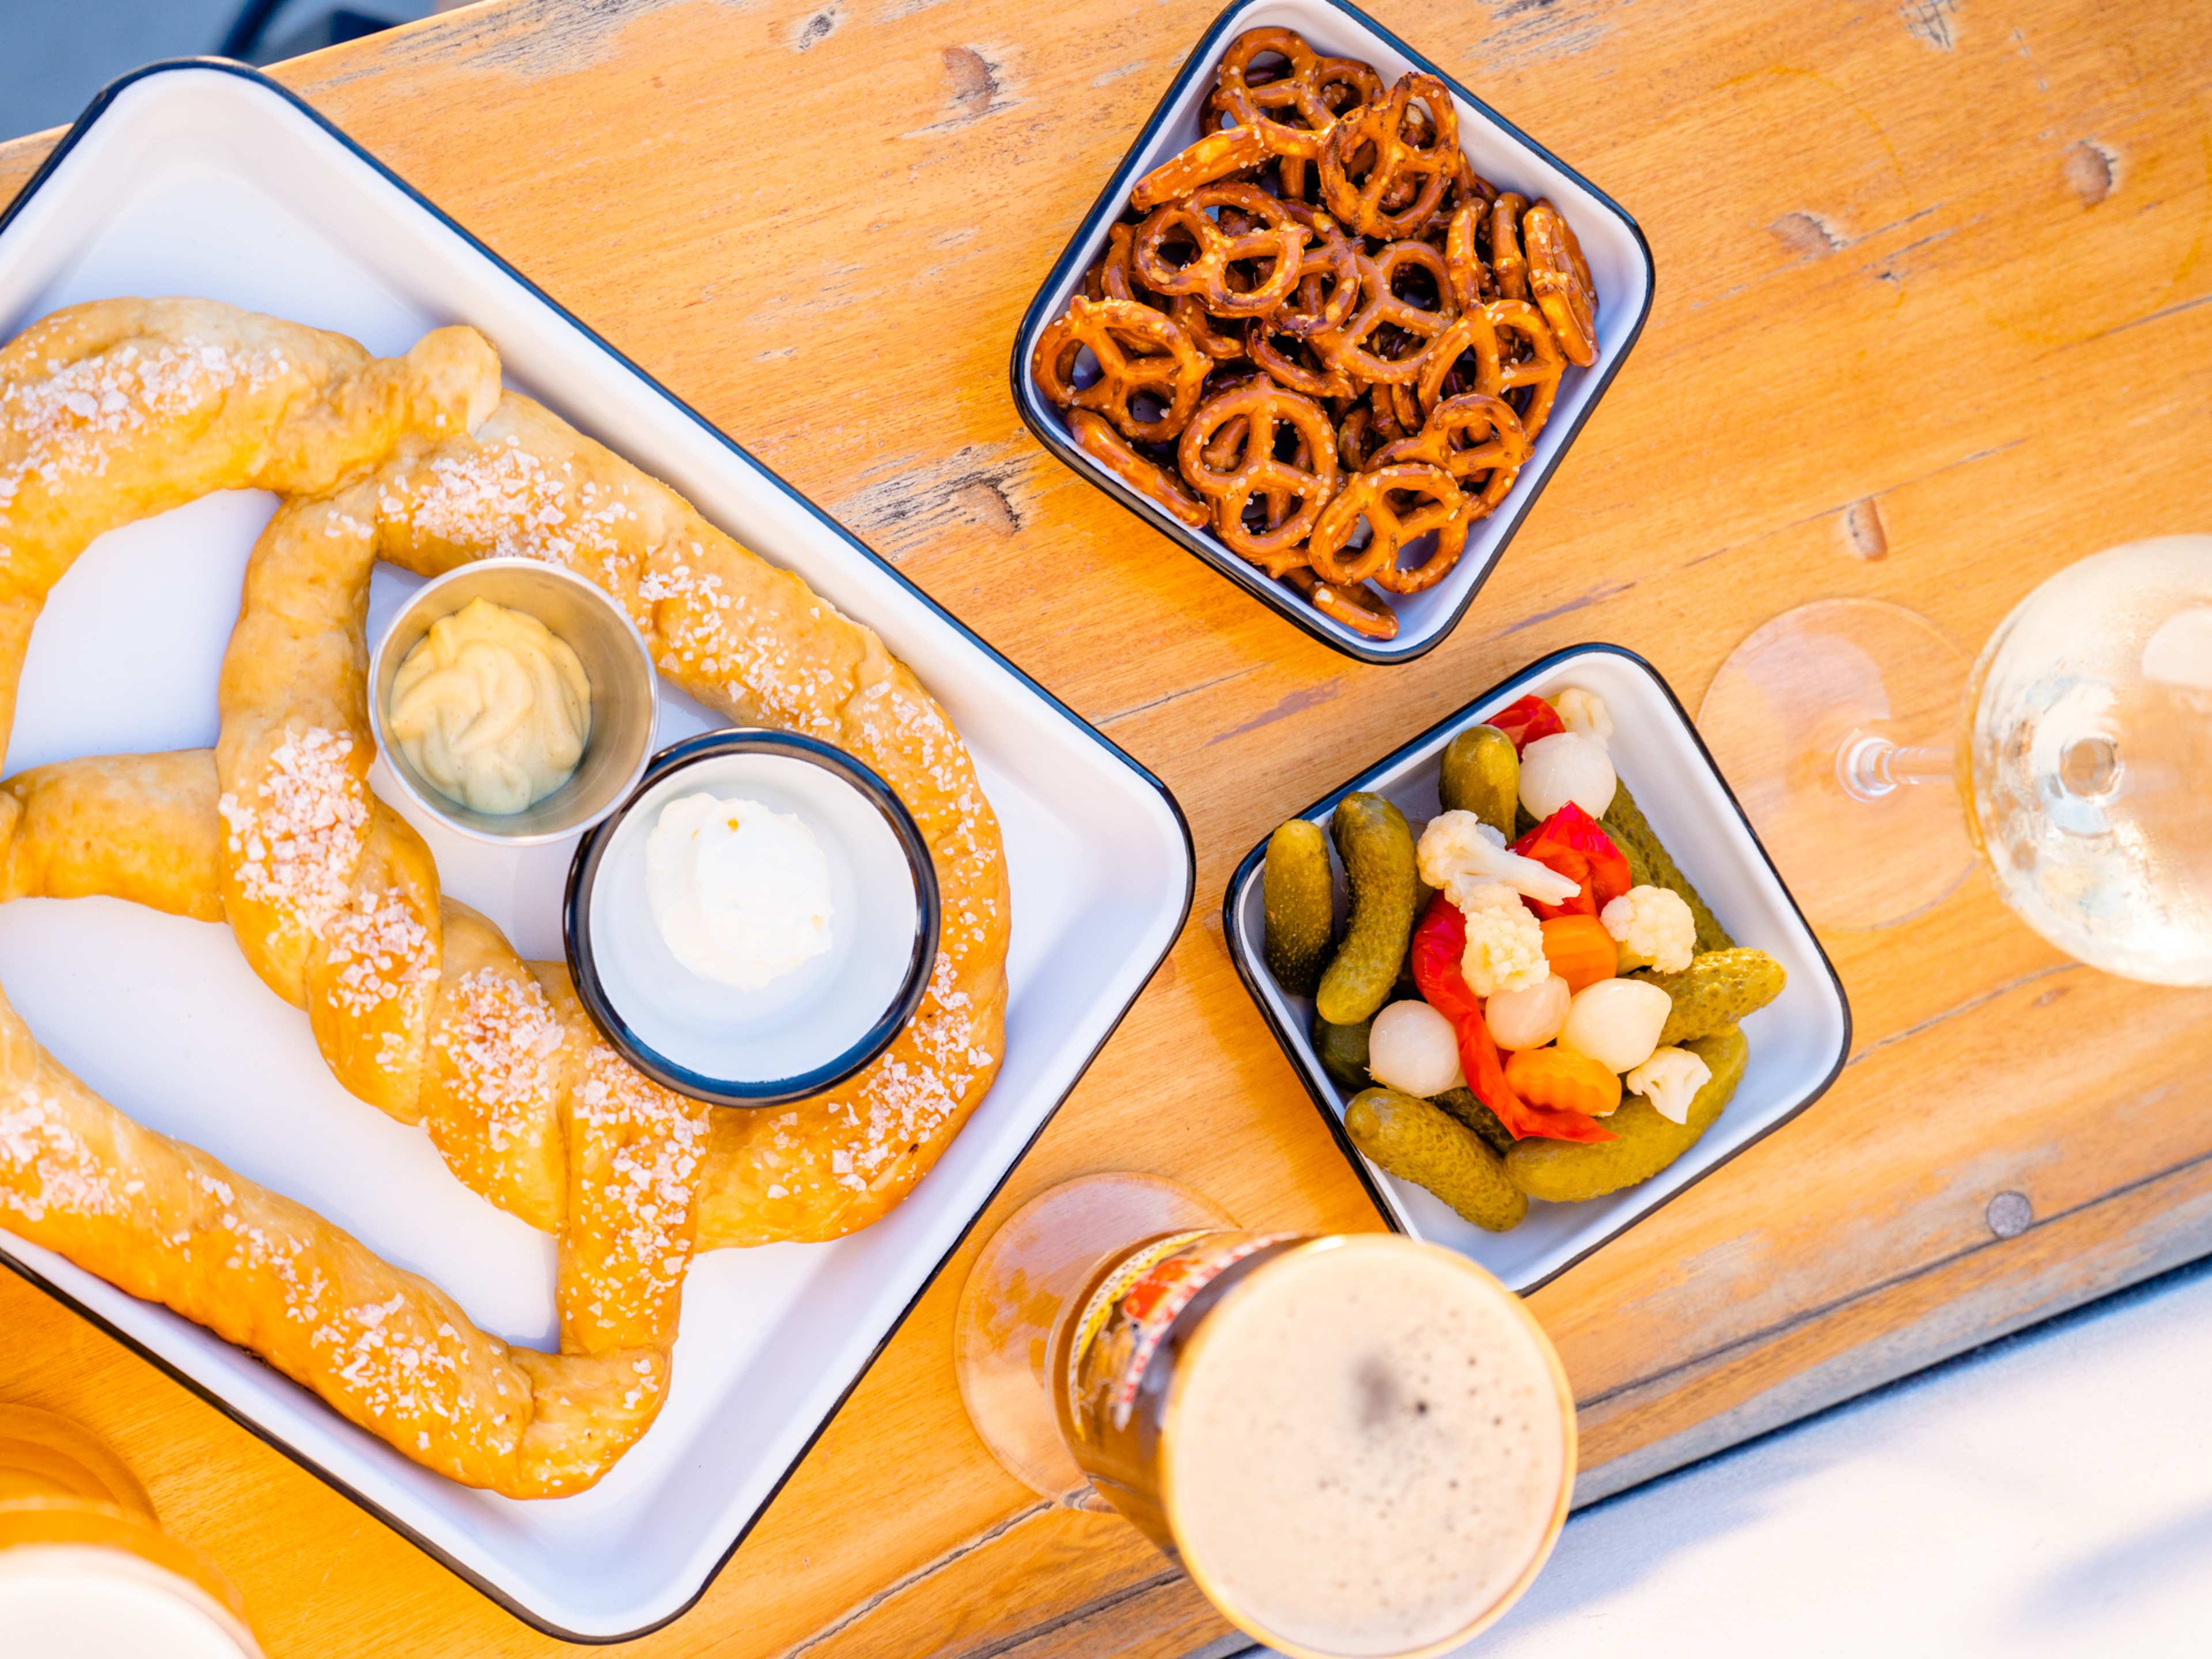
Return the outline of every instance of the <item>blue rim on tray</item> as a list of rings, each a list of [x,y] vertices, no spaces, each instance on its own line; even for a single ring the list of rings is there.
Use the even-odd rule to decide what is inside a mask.
[[[1595,381],[1547,461],[1525,470],[1492,520],[1500,526],[1486,564],[1452,611],[1431,630],[1404,644],[1369,641],[1323,627],[1318,615],[1301,597],[1206,534],[1190,528],[1122,483],[1099,478],[1036,386],[1030,366],[1037,336],[1051,318],[1050,297],[1082,262],[1085,247],[1100,224],[1117,220],[1139,174],[1139,161],[1193,82],[1212,75],[1224,37],[1263,0],[1232,0],[1196,44],[1039,287],[1015,335],[1009,368],[1012,400],[1020,416],[1039,441],[1085,480],[1310,636],[1343,653],[1371,665],[1393,665],[1415,661],[1453,634],[1635,345],[1650,315],[1656,274],[1649,244],[1637,222],[1597,186],[1349,0],[1319,0],[1406,58],[1417,71],[1433,76],[1501,131],[1547,161],[1618,217],[1632,238],[1645,271],[1644,301],[1624,340],[1594,371]]]

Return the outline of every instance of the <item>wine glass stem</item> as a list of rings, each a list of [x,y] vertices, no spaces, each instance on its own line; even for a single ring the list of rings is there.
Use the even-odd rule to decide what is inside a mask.
[[[1868,802],[1886,797],[1902,786],[1950,781],[1954,770],[1954,755],[1948,748],[1923,745],[1901,745],[1879,735],[1861,731],[1853,732],[1838,749],[1836,762],[1838,781],[1848,796]]]

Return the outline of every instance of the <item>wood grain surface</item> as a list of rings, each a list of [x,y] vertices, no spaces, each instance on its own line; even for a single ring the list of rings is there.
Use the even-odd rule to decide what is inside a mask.
[[[1170,782],[1197,836],[1200,899],[1176,951],[985,1222],[1072,1173],[1128,1168],[1182,1177],[1251,1220],[1291,1228],[1370,1227],[1376,1218],[1237,981],[1218,935],[1218,894],[1241,854],[1285,814],[1539,653],[1584,639],[1620,641],[1653,659],[1692,708],[1727,650],[1772,612],[1825,595],[1880,596],[1917,606],[1970,646],[2045,574],[2103,544],[2212,525],[2212,40],[2188,6],[2060,0],[1843,0],[1817,8],[1589,0],[1373,0],[1376,15],[1627,206],[1656,250],[1657,302],[1643,341],[1453,641],[1414,666],[1363,668],[1304,638],[1048,459],[1018,422],[1006,386],[1012,331],[1074,223],[1213,12],[1206,0],[507,0],[286,65],[280,76],[670,387],[729,430]],[[1839,1083],[1811,1111],[1534,1297],[1582,1400],[1590,1499],[2212,1248],[2212,995],[2136,988],[2065,962],[2015,922],[1980,878],[1909,927],[1826,940],[1850,988],[1857,1047]],[[970,1240],[697,1608],[635,1648],[657,1656],[1218,1655],[1242,1646],[1164,1560],[1119,1521],[1040,1508],[988,1461],[964,1421],[949,1367],[951,1314]],[[169,1518],[241,1584],[272,1656],[526,1656],[556,1650],[378,1523],[35,1291],[0,1275],[0,1395],[62,1409],[117,1443]],[[50,134],[0,148],[0,195],[27,178]]]

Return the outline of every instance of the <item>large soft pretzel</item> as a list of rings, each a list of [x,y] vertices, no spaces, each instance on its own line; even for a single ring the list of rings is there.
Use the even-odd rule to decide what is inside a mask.
[[[413,1366],[459,1364],[481,1351],[532,1419],[567,1424],[553,1445],[499,1439],[476,1419],[492,1396],[454,1384],[438,1397],[444,1432],[394,1415],[393,1399],[423,1392],[389,1357],[331,1370],[216,1304],[267,1291],[249,1273],[163,1300],[250,1346],[419,1462],[514,1496],[573,1490],[595,1480],[650,1421],[663,1390],[685,1264],[693,1248],[835,1236],[875,1220],[911,1189],[990,1083],[1002,1034],[1007,895],[996,825],[957,732],[877,638],[702,521],[679,497],[520,398],[480,420],[496,363],[469,331],[441,331],[468,339],[481,356],[464,420],[422,421],[364,454],[380,470],[282,507],[257,546],[222,682],[219,751],[70,763],[18,778],[0,799],[7,839],[0,897],[107,892],[232,926],[256,972],[309,1014],[319,1046],[342,1083],[398,1118],[422,1123],[456,1176],[495,1204],[560,1237],[561,1356],[531,1355],[475,1332],[434,1286],[384,1267],[412,1317],[432,1318],[454,1352],[405,1344]],[[440,896],[427,848],[368,791],[362,630],[369,568],[382,556],[428,573],[495,551],[553,557],[597,580],[631,611],[672,678],[723,712],[827,736],[874,765],[914,810],[938,866],[945,917],[931,991],[913,1024],[871,1068],[830,1097],[766,1113],[710,1115],[623,1066],[583,1017],[557,964],[524,964],[484,919]],[[92,1249],[46,1186],[57,1155],[8,1129],[27,1109],[13,1069],[0,1073],[0,1218],[68,1254]],[[278,1206],[307,1250],[374,1261],[337,1229],[227,1176],[241,1206]],[[70,520],[46,544],[46,586],[92,534],[134,515],[126,499]],[[79,1131],[199,1158],[137,1128],[78,1087]],[[86,1261],[105,1273],[145,1239]],[[232,471],[203,484],[266,481]]]

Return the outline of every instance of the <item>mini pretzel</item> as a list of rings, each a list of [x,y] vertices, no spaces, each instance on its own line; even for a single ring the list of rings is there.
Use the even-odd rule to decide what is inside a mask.
[[[1205,529],[1212,521],[1212,511],[1170,472],[1134,449],[1105,417],[1087,410],[1075,409],[1067,415],[1067,428],[1079,447],[1146,500],[1193,529]]]
[[[1440,402],[1419,434],[1391,442],[1375,457],[1375,468],[1417,460],[1441,467],[1464,487],[1479,478],[1485,480],[1480,493],[1470,495],[1467,515],[1470,523],[1492,513],[1510,490],[1531,447],[1516,413],[1501,398],[1474,392]]]
[[[1255,131],[1273,155],[1304,161],[1317,160],[1332,126],[1346,110],[1374,103],[1384,95],[1380,78],[1369,65],[1352,59],[1320,58],[1300,35],[1288,28],[1264,27],[1246,31],[1230,45],[1218,66],[1215,105],[1240,127]],[[1283,72],[1255,83],[1251,76],[1255,59],[1271,53],[1287,60]],[[1279,118],[1274,111],[1295,115],[1302,125]],[[1333,103],[1328,94],[1332,89],[1340,94]]]
[[[1209,132],[1182,151],[1143,177],[1132,191],[1130,205],[1141,212],[1188,194],[1193,191],[1265,162],[1270,153],[1258,133],[1249,128],[1241,126]]]
[[[1342,586],[1323,580],[1309,567],[1303,566],[1287,572],[1282,578],[1319,611],[1368,638],[1384,641],[1395,638],[1399,626],[1395,612],[1364,585]]]
[[[1443,253],[1452,293],[1462,312],[1473,310],[1500,295],[1495,276],[1477,252],[1477,230],[1488,216],[1488,206],[1477,201],[1465,201],[1457,208],[1449,220],[1444,240]]]
[[[1462,152],[1455,177],[1453,186],[1419,233],[1423,239],[1442,243],[1452,221],[1462,208],[1473,207],[1479,212],[1486,211],[1499,193],[1495,187],[1475,172]]]
[[[1387,395],[1377,399],[1378,386],[1370,386],[1345,411],[1338,429],[1340,457],[1349,471],[1365,471],[1382,447],[1419,432],[1421,422],[1399,422],[1394,399]]]
[[[1079,294],[1064,313],[1041,330],[1031,368],[1040,391],[1056,405],[1091,410],[1109,416],[1127,437],[1146,441],[1171,439],[1182,430],[1200,400],[1209,362],[1171,319],[1139,303],[1109,299],[1095,302]],[[1099,379],[1078,388],[1071,379],[1079,354],[1087,346],[1099,362]],[[1139,416],[1132,407],[1135,399],[1146,394],[1165,406],[1163,414],[1150,420]]]
[[[1430,345],[1418,383],[1421,407],[1432,413],[1443,395],[1447,377],[1467,353],[1476,359],[1474,390],[1495,397],[1523,386],[1532,390],[1519,418],[1531,443],[1549,417],[1565,360],[1540,312],[1525,301],[1499,300],[1464,313]],[[1526,345],[1526,354],[1509,357],[1499,337],[1501,329]]]
[[[1386,383],[1376,386],[1370,392],[1370,401],[1387,400],[1389,412],[1401,437],[1418,434],[1425,423],[1415,386],[1407,383]]]
[[[1279,337],[1281,325],[1279,316],[1273,318],[1254,318],[1248,321],[1241,350],[1280,386],[1315,398],[1339,398],[1352,397],[1357,390],[1349,374],[1340,367],[1328,362],[1315,348],[1314,343],[1292,335]]]
[[[1529,286],[1567,359],[1578,366],[1589,367],[1596,361],[1595,326],[1596,296],[1588,267],[1572,228],[1548,199],[1539,199],[1526,212],[1522,222]]]
[[[1361,305],[1341,327],[1316,335],[1315,340],[1324,358],[1359,379],[1373,382],[1413,382],[1419,374],[1431,344],[1458,313],[1443,256],[1425,242],[1407,240],[1390,243],[1374,257],[1358,256]],[[1427,271],[1434,284],[1438,307],[1431,311],[1398,296],[1394,287],[1401,270],[1409,266]],[[1416,343],[1396,357],[1382,356],[1376,334],[1387,324]]]
[[[1250,185],[1208,185],[1154,210],[1138,229],[1133,246],[1133,266],[1139,280],[1158,293],[1200,297],[1212,315],[1229,317],[1262,316],[1274,310],[1295,289],[1300,278],[1307,231],[1287,214],[1278,201]],[[1256,222],[1259,228],[1233,234],[1210,216],[1209,209],[1234,207]],[[1231,267],[1248,260],[1265,264],[1267,274],[1246,290],[1231,286]],[[1176,266],[1164,258],[1165,245],[1176,238],[1191,243],[1196,251],[1188,263]]]
[[[1361,234],[1396,240],[1419,234],[1460,168],[1455,106],[1448,90],[1432,76],[1410,73],[1400,78],[1386,100],[1363,107],[1334,124],[1318,161],[1323,202],[1340,220]],[[1407,120],[1417,98],[1428,112],[1426,122]],[[1409,181],[1416,186],[1410,201],[1391,192]],[[1355,181],[1353,169],[1364,165],[1364,178]]]
[[[1209,314],[1202,300],[1195,295],[1176,295],[1169,301],[1168,314],[1182,327],[1202,354],[1218,363],[1230,363],[1246,356],[1243,331],[1234,319],[1224,319],[1224,325],[1217,327],[1216,319]]]
[[[1501,336],[1501,349],[1508,343],[1505,337],[1515,337],[1525,343],[1525,351],[1504,351],[1501,360],[1500,386],[1506,391],[1528,387],[1529,395],[1519,410],[1522,425],[1531,442],[1544,427],[1553,405],[1565,365],[1564,352],[1540,312],[1528,301],[1497,301],[1486,308]]]
[[[1342,326],[1359,301],[1361,284],[1360,251],[1328,216],[1299,202],[1282,201],[1282,209],[1309,231],[1309,244],[1302,258],[1297,285],[1268,319],[1276,331],[1304,338]]]
[[[1085,273],[1085,293],[1092,301],[1106,299],[1146,303],[1160,309],[1160,300],[1136,283],[1130,261],[1130,248],[1135,227],[1119,222],[1109,228],[1108,248]]]
[[[1263,489],[1255,492],[1240,514],[1240,522],[1253,533],[1277,531],[1303,502],[1299,494],[1284,489]],[[1249,426],[1249,416],[1237,413],[1224,422],[1202,448],[1204,460],[1217,471],[1233,469],[1240,459]],[[1270,575],[1283,576],[1305,562],[1302,547],[1267,555],[1261,565]],[[1312,447],[1306,437],[1294,428],[1291,436],[1291,454],[1277,457],[1302,472],[1312,469]],[[1267,386],[1267,376],[1255,374],[1228,383],[1224,391],[1247,386]]]
[[[1499,194],[1491,204],[1488,222],[1491,266],[1499,293],[1509,300],[1528,299],[1527,262],[1521,248],[1519,221],[1528,204],[1527,198],[1517,192],[1510,191]]]
[[[1243,454],[1243,440],[1252,426],[1252,416],[1229,416],[1201,449],[1206,465],[1216,471],[1230,471]],[[1298,495],[1283,489],[1264,489],[1251,499],[1263,505],[1259,525],[1249,525],[1249,506],[1243,515],[1250,529],[1277,530],[1298,503]],[[1314,447],[1294,426],[1289,454],[1278,457],[1304,472],[1314,470]],[[1281,575],[1287,564],[1305,562],[1305,550],[1292,548],[1290,553],[1267,560],[1267,575]],[[1266,374],[1247,374],[1218,387],[1216,392],[1230,392],[1252,385],[1268,385]]]
[[[1395,593],[1413,593],[1433,585],[1455,564],[1463,550],[1468,527],[1466,500],[1455,480],[1443,468],[1422,462],[1406,462],[1355,475],[1323,512],[1306,547],[1309,563],[1322,580],[1346,586],[1372,580]],[[1420,565],[1401,569],[1398,556],[1407,545],[1433,531],[1437,538],[1433,550]],[[1350,551],[1346,544],[1363,517],[1370,527],[1370,539],[1364,548]],[[1394,497],[1413,496],[1416,502],[1401,511]]]
[[[1216,533],[1233,551],[1277,574],[1303,561],[1297,546],[1311,532],[1341,480],[1335,438],[1323,410],[1310,399],[1256,379],[1206,400],[1184,428],[1179,446],[1178,465],[1188,483],[1214,502]],[[1299,511],[1266,531],[1255,532],[1243,522],[1245,509],[1255,494],[1296,496]],[[1233,460],[1207,459],[1207,446],[1224,425],[1240,415],[1248,420],[1241,454]],[[1310,459],[1304,468],[1282,459],[1275,453],[1279,423],[1287,423],[1307,447]]]

